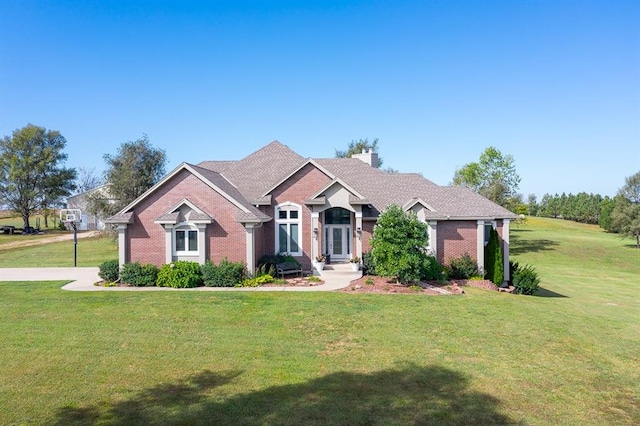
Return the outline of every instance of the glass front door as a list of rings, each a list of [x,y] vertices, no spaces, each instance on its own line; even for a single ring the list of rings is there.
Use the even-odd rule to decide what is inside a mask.
[[[327,225],[325,228],[325,235],[327,247],[326,248],[326,253],[330,254],[333,259],[345,259],[349,258],[351,249],[350,246],[350,226],[346,225]]]

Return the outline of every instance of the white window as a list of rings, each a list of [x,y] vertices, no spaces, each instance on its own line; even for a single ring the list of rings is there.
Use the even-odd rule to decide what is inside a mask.
[[[300,244],[301,238],[301,206],[291,203],[286,203],[275,206],[275,227],[276,245],[275,249],[277,253],[288,253],[295,256],[302,256],[302,249]]]
[[[181,256],[179,255],[196,256],[199,254],[198,239],[198,229],[190,224],[181,224],[175,227],[173,236],[174,246],[174,255]]]

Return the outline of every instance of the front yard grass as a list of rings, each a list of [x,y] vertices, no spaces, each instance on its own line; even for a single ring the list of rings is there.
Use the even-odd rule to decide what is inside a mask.
[[[105,292],[85,293],[60,291],[61,282],[31,283],[0,283],[0,424],[383,424],[640,424],[640,299],[637,294],[640,271],[640,252],[626,247],[628,242],[593,228],[546,220],[531,220],[512,229],[512,251],[519,262],[534,264],[542,278],[542,296],[518,296],[467,288],[462,296],[379,295],[343,293],[316,293]]]
[[[25,247],[9,247],[10,242],[28,238],[37,239],[43,236],[0,235],[0,268],[19,267],[70,267],[74,265],[74,245],[72,240],[57,242]],[[78,266],[98,266],[105,261],[119,258],[117,244],[107,237],[97,237],[95,238],[78,238],[77,255]]]

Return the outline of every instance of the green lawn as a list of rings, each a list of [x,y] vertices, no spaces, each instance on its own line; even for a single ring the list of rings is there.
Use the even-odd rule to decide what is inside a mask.
[[[47,237],[43,236],[0,235],[0,268],[7,267],[55,267],[74,266],[74,247],[73,240],[45,244],[36,246],[11,248],[7,245],[13,241],[21,241],[25,239],[35,239]],[[117,243],[112,242],[109,237],[79,238],[77,248],[77,266],[98,266],[104,261],[118,258],[118,252]]]
[[[343,293],[69,292],[58,290],[63,283],[0,283],[0,424],[307,424],[640,424],[640,300],[636,292],[640,284],[640,251],[627,246],[633,242],[601,232],[598,228],[554,220],[529,219],[528,224],[513,226],[511,251],[520,262],[534,264],[542,276],[543,297],[505,295],[471,288],[463,296],[380,295]]]

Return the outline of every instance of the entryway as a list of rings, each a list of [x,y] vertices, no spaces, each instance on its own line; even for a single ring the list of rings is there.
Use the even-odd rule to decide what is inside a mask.
[[[351,256],[351,225],[325,225],[325,244],[326,242],[325,252],[331,256],[331,262],[349,259]]]

